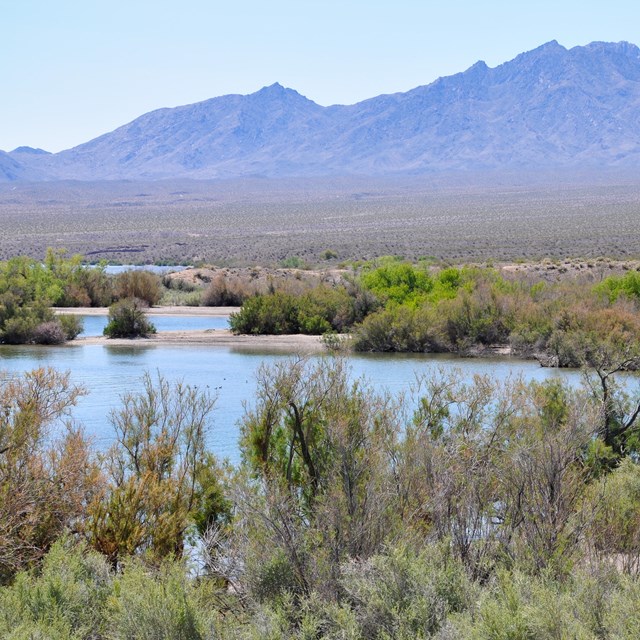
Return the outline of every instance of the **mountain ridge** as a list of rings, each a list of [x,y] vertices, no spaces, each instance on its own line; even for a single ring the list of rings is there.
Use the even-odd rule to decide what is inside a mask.
[[[568,49],[553,40],[493,68],[480,61],[460,72],[404,92],[379,95],[352,105],[322,106],[277,82],[248,95],[230,94],[183,106],[157,109],[79,146],[53,154],[24,147],[0,154],[0,181],[80,179],[85,180],[158,179],[175,178],[216,179],[249,176],[278,177],[348,175],[385,175],[426,173],[442,171],[521,169],[547,167],[640,167],[640,49],[634,44],[597,42]]]

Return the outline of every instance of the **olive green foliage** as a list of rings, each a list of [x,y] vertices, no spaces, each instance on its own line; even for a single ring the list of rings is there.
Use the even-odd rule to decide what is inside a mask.
[[[172,384],[160,376],[155,382],[148,373],[144,375],[144,391],[138,394],[127,394],[122,399],[122,407],[111,414],[111,420],[117,439],[102,459],[106,483],[102,496],[91,506],[89,527],[91,544],[106,555],[116,567],[123,557],[144,553],[149,560],[158,561],[170,555],[181,557],[188,527],[196,522],[202,529],[217,520],[226,504],[220,499],[216,476],[204,449],[211,410],[215,401],[208,393],[180,383]]]
[[[615,562],[627,573],[640,578],[640,467],[629,458],[625,458],[617,469],[607,476],[602,476],[599,481],[590,487],[589,504],[593,507],[594,518],[591,524],[592,532],[590,539],[593,546],[592,552],[603,561]]]
[[[0,637],[13,639],[44,638],[55,640],[71,640],[104,637],[106,618],[106,605],[113,592],[113,581],[106,560],[98,554],[88,552],[82,547],[75,547],[69,538],[63,538],[56,542],[45,558],[39,572],[20,573],[12,585],[0,591]]]
[[[345,287],[330,287],[321,285],[298,296],[281,291],[277,291],[271,294],[257,295],[246,300],[238,313],[231,315],[230,322],[231,329],[236,333],[261,334],[295,334],[299,333],[317,335],[333,331],[341,331],[353,323],[357,313],[354,298],[350,296]]]
[[[75,315],[63,314],[57,314],[56,319],[62,329],[67,340],[71,340],[78,336],[83,330],[83,323],[81,318]]]
[[[139,564],[131,563],[115,581],[114,590],[117,595],[110,603],[108,618],[109,638],[113,640],[204,640],[213,636],[208,633],[210,626],[207,619],[211,616],[206,603],[200,601],[197,587],[187,574],[184,567],[176,563],[166,563],[157,570],[153,571]]]
[[[640,366],[640,301],[636,292],[640,278],[635,271],[620,277],[612,277],[595,286],[579,281],[551,283],[507,279],[491,268],[450,267],[439,270],[425,263],[413,265],[394,258],[384,258],[361,266],[360,275],[346,284],[331,288],[324,285],[298,294],[280,291],[250,297],[244,301],[242,310],[231,318],[231,329],[237,333],[271,334],[353,332],[353,349],[361,351],[466,352],[493,346],[509,346],[516,355],[538,358],[546,364],[565,367],[595,366],[614,352],[617,359],[626,361],[625,368],[632,369]]]
[[[145,337],[156,332],[155,326],[148,320],[145,314],[146,304],[142,301],[136,298],[125,298],[115,303],[109,307],[109,311],[108,322],[103,331],[104,335],[110,338],[126,338]]]
[[[189,578],[184,565],[177,562],[166,562],[156,570],[131,561],[117,575],[102,556],[64,537],[52,547],[39,572],[20,573],[12,585],[0,591],[0,636],[12,640],[107,640],[204,640],[212,637],[214,614],[203,599],[204,591]]]
[[[305,261],[301,258],[297,256],[290,256],[280,261],[280,267],[284,268],[299,269],[303,269],[307,268]]]
[[[221,274],[213,278],[205,290],[202,294],[202,305],[207,306],[241,306],[252,294],[251,287],[237,278],[228,278]]]
[[[16,257],[0,264],[0,342],[11,344],[29,343],[56,344],[75,338],[82,329],[78,320],[55,316],[50,306],[88,306],[112,302],[110,284],[101,267],[85,268],[79,255],[67,259],[62,252],[48,250],[44,263],[25,257]]]
[[[160,276],[149,271],[133,269],[124,272],[117,275],[114,281],[114,292],[116,299],[136,298],[145,302],[147,306],[152,306],[158,303],[162,296],[162,281]]]
[[[87,504],[98,491],[98,471],[87,441],[80,430],[65,424],[65,419],[77,400],[84,393],[82,389],[72,384],[68,374],[62,374],[50,369],[38,369],[15,379],[3,380],[0,387],[0,581],[6,581],[18,570],[31,565],[43,556],[55,540],[67,527],[76,526],[80,528]]]
[[[35,331],[40,324],[54,321],[54,316],[48,306],[62,295],[62,289],[42,265],[27,258],[14,258],[0,265],[0,343],[17,344],[35,341]]]
[[[515,353],[526,356],[537,355],[546,363],[567,367],[594,366],[605,351],[618,353],[618,357],[627,361],[626,368],[635,368],[640,346],[640,326],[636,307],[637,299],[621,301],[601,294],[601,286],[594,287],[580,282],[550,284],[505,279],[492,269],[445,269],[430,276],[430,281],[416,266],[392,264],[363,274],[362,280],[385,303],[384,308],[369,314],[353,328],[355,349],[365,351],[464,352],[472,348],[495,345],[509,345]],[[624,277],[631,279],[636,276],[631,273]]]
[[[48,248],[43,266],[45,270],[56,283],[62,294],[51,299],[51,304],[62,307],[96,307],[109,305],[112,301],[113,297],[111,280],[105,272],[105,263],[90,267],[83,264],[82,256],[76,255],[68,258],[64,250],[56,251]]]
[[[247,548],[248,587],[259,598],[276,596],[283,593],[306,594],[317,589],[329,594],[339,591],[340,564],[350,557],[365,558],[378,551],[394,525],[392,496],[381,491],[373,501],[372,496],[391,479],[386,445],[393,443],[398,427],[393,403],[387,398],[375,396],[363,382],[349,382],[344,362],[339,359],[313,365],[305,360],[288,361],[273,368],[264,368],[260,370],[257,407],[246,416],[241,427],[241,439],[244,458],[252,475],[263,483],[264,491],[256,493],[251,484],[242,486],[242,503],[253,509],[254,517],[249,525],[255,540]],[[284,539],[280,533],[283,526],[290,532]]]

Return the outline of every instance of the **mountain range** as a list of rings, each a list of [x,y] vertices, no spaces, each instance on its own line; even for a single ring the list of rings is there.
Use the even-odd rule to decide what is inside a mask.
[[[388,175],[467,170],[516,170],[560,168],[640,168],[640,49],[633,44],[596,42],[567,50],[554,40],[492,69],[480,61],[465,71],[403,93],[382,95],[351,105],[322,106],[277,83],[249,95],[226,95],[183,107],[158,109],[96,139],[55,154],[25,146],[0,154],[0,181],[87,180],[152,180],[170,178],[218,179],[251,176],[278,177],[345,175]]]

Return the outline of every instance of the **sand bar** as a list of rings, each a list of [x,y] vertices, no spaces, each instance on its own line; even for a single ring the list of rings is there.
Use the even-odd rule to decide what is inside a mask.
[[[71,346],[85,346],[90,345],[146,347],[151,346],[216,346],[252,350],[271,350],[289,353],[315,353],[327,350],[319,337],[299,334],[298,335],[235,335],[228,330],[222,329],[216,330],[166,331],[155,334],[145,338],[123,339],[115,339],[103,337],[80,337],[66,343]]]

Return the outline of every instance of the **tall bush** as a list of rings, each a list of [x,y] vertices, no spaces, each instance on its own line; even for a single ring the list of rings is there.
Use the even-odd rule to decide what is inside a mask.
[[[109,309],[109,315],[107,324],[103,331],[104,335],[110,338],[124,338],[145,337],[156,332],[155,326],[148,320],[144,312],[146,305],[140,300],[136,298],[128,298],[114,303]]]

